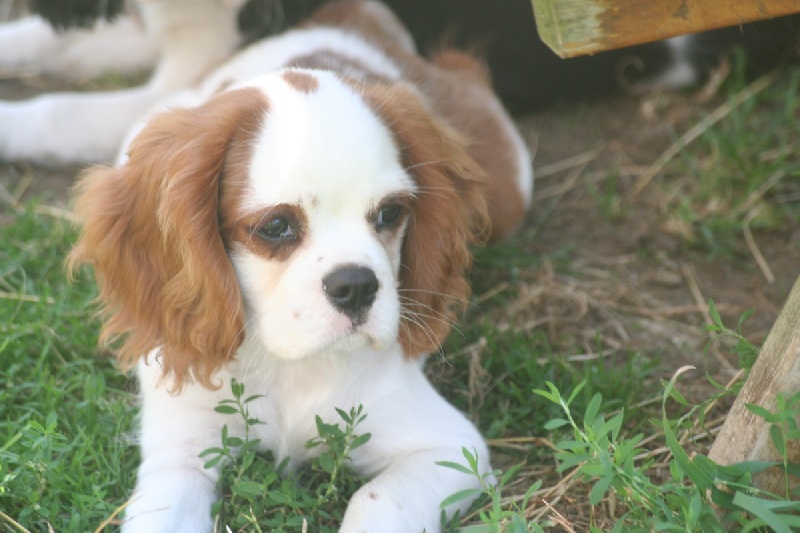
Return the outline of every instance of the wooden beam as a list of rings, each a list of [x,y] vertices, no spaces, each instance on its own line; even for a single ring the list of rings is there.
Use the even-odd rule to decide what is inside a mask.
[[[798,278],[751,371],[709,453],[709,457],[716,462],[725,465],[751,460],[782,461],[770,440],[768,423],[747,409],[746,404],[754,404],[775,412],[776,407],[775,398],[779,392],[788,397],[800,390],[800,278]],[[762,489],[779,494],[783,493],[784,477],[781,469],[776,468],[756,476],[755,483]],[[789,461],[800,464],[800,443],[794,442],[788,446]],[[800,481],[795,479],[790,481],[790,486],[797,486]]]
[[[800,12],[800,0],[532,0],[538,31],[543,41],[547,44],[561,57],[569,57],[644,43],[678,35],[702,31]]]

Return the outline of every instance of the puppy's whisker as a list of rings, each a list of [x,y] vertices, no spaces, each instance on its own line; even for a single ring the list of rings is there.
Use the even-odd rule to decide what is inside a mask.
[[[418,187],[417,192],[428,192],[445,191],[452,192],[452,189],[451,189],[447,187],[436,187],[427,185],[423,185]]]
[[[424,195],[426,196],[439,198],[445,200],[452,200],[452,191],[445,188],[432,188],[420,188],[417,192],[415,196],[417,198]],[[451,194],[438,194],[438,191],[448,192]]]
[[[419,310],[411,310],[406,308],[407,312],[415,313],[419,317],[446,324],[450,327],[454,327],[458,324],[453,318],[442,312],[438,311],[426,306],[421,305],[417,307],[429,312],[425,313]]]
[[[399,293],[417,293],[436,296],[442,297],[448,300],[455,301],[465,305],[469,305],[471,304],[470,300],[466,298],[444,293],[439,291],[435,291],[422,289],[412,289],[402,288],[397,291],[401,298],[406,299],[403,301],[416,301],[409,297]]]
[[[418,317],[419,317],[446,324],[451,327],[456,327],[457,321],[451,316],[445,312],[437,310],[429,306],[413,300],[405,300],[406,302],[415,304],[412,306],[403,305],[402,311],[412,313]],[[405,302],[402,298],[400,303]]]
[[[414,314],[416,318],[424,320],[427,327],[431,329],[427,322],[439,322],[447,325],[451,330],[456,332],[460,335],[463,336],[462,332],[459,330],[456,322],[447,318],[439,317],[415,311]]]
[[[401,295],[398,295],[398,300],[402,303],[411,305],[425,309],[431,312],[444,317],[450,317],[450,313],[446,311],[441,311],[436,309],[430,305],[421,302],[416,299]],[[458,299],[453,298],[454,301],[458,301],[460,303],[468,303]]]
[[[428,325],[426,321],[420,318],[419,314],[406,310],[402,310],[400,318],[400,325],[406,331],[410,331],[410,325],[416,326],[418,328],[424,333],[430,342],[431,345],[436,347],[436,353],[441,356],[444,356],[443,349],[436,336],[432,328]]]
[[[451,158],[446,158],[429,160],[416,163],[412,165],[408,165],[403,168],[407,171],[414,169],[432,165],[448,164],[453,162],[454,158],[450,157]]]

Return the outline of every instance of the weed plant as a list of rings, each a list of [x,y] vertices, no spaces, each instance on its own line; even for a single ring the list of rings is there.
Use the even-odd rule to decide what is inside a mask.
[[[259,440],[251,437],[252,428],[262,423],[250,416],[248,404],[260,397],[256,395],[245,397],[244,386],[234,380],[231,384],[232,400],[222,400],[216,411],[241,418],[245,427],[244,438],[229,435],[227,424],[222,429],[221,446],[204,450],[199,456],[206,458],[205,468],[220,467],[221,471],[218,486],[221,497],[212,510],[220,530],[263,532],[302,531],[336,532],[343,517],[343,512],[350,497],[363,481],[353,474],[347,466],[349,453],[368,442],[370,434],[358,434],[355,429],[366,416],[360,406],[347,411],[336,409],[344,425],[327,423],[316,417],[318,437],[306,444],[309,449],[319,449],[320,453],[309,464],[290,471],[287,459],[278,464],[270,453],[258,453]]]

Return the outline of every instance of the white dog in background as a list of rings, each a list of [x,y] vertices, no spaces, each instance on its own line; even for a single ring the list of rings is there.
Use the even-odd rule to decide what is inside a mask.
[[[0,71],[34,69],[39,72],[74,79],[90,79],[106,72],[132,73],[155,67],[150,80],[142,86],[118,91],[81,93],[55,93],[20,102],[0,101],[0,158],[59,162],[97,162],[113,160],[131,126],[154,105],[176,91],[193,85],[231,56],[241,43],[242,37],[237,27],[237,15],[245,0],[136,0],[130,11],[111,22],[101,22],[93,29],[58,32],[40,17],[26,17],[0,26]]]

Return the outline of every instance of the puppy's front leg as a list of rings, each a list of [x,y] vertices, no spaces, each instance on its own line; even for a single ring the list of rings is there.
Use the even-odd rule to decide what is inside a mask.
[[[440,503],[447,497],[461,490],[481,488],[476,478],[436,464],[441,461],[449,461],[462,464],[466,461],[460,451],[452,448],[420,451],[398,460],[391,466],[356,492],[349,503],[340,533],[434,533],[440,531],[441,514]],[[457,510],[465,511],[471,500],[445,510],[449,517]],[[484,455],[481,459],[484,471],[488,471],[489,467]]]
[[[139,369],[142,402],[141,439],[142,461],[138,471],[136,487],[126,510],[122,529],[123,533],[210,533],[214,527],[210,511],[212,503],[217,499],[215,487],[219,472],[217,468],[204,469],[205,459],[198,457],[202,451],[219,445],[222,425],[227,424],[232,435],[242,433],[235,418],[218,413],[213,410],[225,395],[223,391],[214,392],[195,384],[189,385],[178,395],[170,395],[163,383],[159,383],[160,368],[141,363]]]
[[[374,405],[363,404],[368,415],[360,429],[372,433],[371,441],[352,453],[353,468],[364,474],[379,473],[356,492],[349,503],[340,533],[432,533],[440,531],[441,514],[440,503],[453,493],[468,489],[479,489],[482,485],[477,478],[437,464],[442,461],[465,464],[462,448],[477,453],[481,474],[489,474],[488,450],[482,437],[469,421],[435,392],[420,373],[416,384],[403,383],[404,389]],[[450,516],[457,510],[464,511],[471,501],[467,500],[445,510]]]

